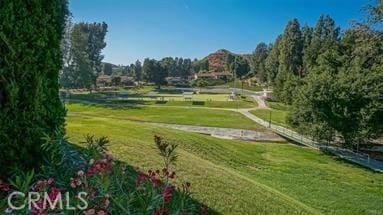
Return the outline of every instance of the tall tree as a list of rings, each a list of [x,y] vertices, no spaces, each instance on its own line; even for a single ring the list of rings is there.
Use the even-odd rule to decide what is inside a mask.
[[[162,84],[163,86],[166,82],[165,78],[166,78],[168,74],[167,75],[166,69],[163,68],[159,62],[153,59],[148,59],[148,58],[144,60],[143,69],[143,71],[145,75],[145,79],[149,82],[155,83],[154,84],[158,87],[156,88],[160,89]]]
[[[279,65],[279,61],[280,47],[282,37],[283,36],[279,35],[276,40],[274,44],[269,45],[270,48],[269,53],[266,59],[265,60],[265,68],[267,75],[268,82],[269,84],[273,83],[275,79],[278,72]]]
[[[231,54],[233,53],[228,52],[226,55],[225,60],[225,66],[228,71],[233,72],[230,67],[232,63],[233,63],[235,59],[235,55]]]
[[[59,98],[59,90],[58,75],[63,63],[61,48],[61,43],[63,36],[66,17],[68,13],[66,0],[52,0],[48,1],[42,0],[29,1],[21,0],[3,0],[0,4],[0,139],[1,143],[0,158],[0,178],[10,177],[10,171],[15,169],[28,170],[39,167],[44,157],[41,147],[43,137],[49,137],[53,139],[62,137],[64,130],[64,120],[65,110]]]
[[[234,74],[236,78],[240,79],[241,80],[242,88],[242,92],[243,90],[243,82],[246,76],[250,71],[250,67],[248,63],[244,58],[240,56],[236,56],[230,67]]]
[[[103,74],[106,75],[110,75],[108,76],[112,75],[113,71],[113,67],[112,64],[108,63],[104,63],[103,68]]]
[[[192,73],[192,63],[191,59],[187,58],[185,59],[184,59],[182,67],[182,74],[181,72],[180,77],[186,80],[188,79],[188,78]]]
[[[340,137],[345,145],[355,148],[360,144],[377,137],[381,137],[383,132],[383,102],[382,98],[383,92],[383,40],[378,39],[380,32],[367,26],[360,24],[347,31],[345,35],[340,42],[337,42],[337,35],[328,31],[328,27],[324,28],[317,28],[317,33],[320,31],[322,36],[321,41],[325,48],[320,50],[319,54],[316,58],[311,72],[303,80],[304,84],[298,88],[288,120],[291,125],[301,131],[316,137],[321,140],[325,139],[332,140],[336,136]],[[326,47],[326,45],[336,42],[337,46],[330,46]],[[328,26],[334,26],[330,20]],[[325,23],[324,18],[321,22]]]
[[[303,42],[300,29],[299,23],[297,19],[294,19],[288,22],[283,35],[280,42],[279,49],[279,65],[274,88],[275,95],[281,100],[287,103],[291,103],[294,91],[294,87],[297,86],[296,80],[298,79],[293,76],[302,76],[302,72],[303,68],[302,63],[302,56]]]
[[[71,58],[68,65],[64,65],[66,66],[63,71],[62,77],[66,78],[63,80],[68,80],[73,82],[70,86],[76,87],[80,87],[84,88],[91,89],[96,86],[96,80],[103,68],[101,63],[103,58],[101,54],[102,49],[106,46],[105,40],[105,36],[107,31],[107,25],[104,23],[76,23],[70,31],[70,54],[69,54]]]
[[[285,29],[284,33],[282,37],[280,46],[279,63],[279,71],[282,72],[292,73],[296,75],[300,75],[302,68],[302,55],[303,43],[301,35],[300,27],[299,23],[297,19],[292,19],[294,20],[289,21]]]
[[[327,16],[321,15],[318,20],[312,34],[312,38],[310,44],[306,48],[304,52],[304,56],[303,58],[305,71],[309,72],[317,64],[316,60],[320,54],[331,48],[335,46],[339,40],[339,36],[340,28],[336,27],[335,22],[330,16],[326,15]]]
[[[265,62],[268,55],[269,50],[268,46],[264,43],[263,42],[258,44],[254,52],[252,57],[254,73],[256,74],[258,78],[261,82],[265,82],[267,79],[267,74],[265,66]]]
[[[139,85],[141,80],[142,82],[142,75],[143,73],[141,63],[138,59],[135,63],[134,71],[134,75],[135,79],[138,83]]]
[[[107,24],[104,22],[100,23],[96,23],[86,24],[85,27],[84,32],[88,32],[88,36],[87,49],[86,49],[89,60],[89,61],[91,72],[92,83],[95,88],[96,86],[96,81],[97,77],[101,72],[102,68],[102,64],[101,64],[104,57],[101,53],[102,51],[106,46],[105,38],[107,31]]]
[[[163,68],[164,69],[165,69],[169,76],[176,77],[180,76],[181,68],[182,64],[180,67],[178,64],[178,58],[174,59],[171,57],[166,57],[162,59],[161,59],[160,63]]]

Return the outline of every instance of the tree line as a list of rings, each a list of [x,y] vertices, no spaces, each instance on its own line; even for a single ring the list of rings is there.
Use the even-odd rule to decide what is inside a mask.
[[[119,66],[115,71],[112,64],[102,62],[104,57],[101,53],[106,46],[105,39],[108,27],[106,23],[78,23],[72,24],[69,20],[66,26],[62,47],[64,65],[60,74],[60,85],[65,88],[85,88],[91,90],[97,87],[96,85],[97,77],[102,74],[112,76],[113,80],[118,77],[124,75],[132,76],[139,83],[143,81],[153,83],[159,87],[166,83],[165,78],[170,76],[173,77],[179,77],[186,81],[193,72],[193,62],[190,58],[166,57],[158,61],[154,59],[146,58],[142,63],[138,60],[133,64],[125,66]]]
[[[158,60],[147,58],[144,59],[143,64],[138,60],[133,64],[125,66],[122,65],[113,71],[113,65],[109,63],[104,63],[103,74],[112,76],[113,77],[117,77],[123,75],[134,77],[135,81],[139,83],[143,81],[153,83],[158,87],[162,85],[166,84],[166,77],[178,77],[182,80],[188,80],[189,76],[191,76],[194,71],[193,68],[193,63],[197,61],[197,60],[192,61],[191,59],[187,58],[170,57],[166,57]]]
[[[355,147],[369,139],[382,136],[383,126],[383,34],[382,26],[383,16],[382,0],[377,5],[368,7],[368,19],[360,22],[354,23],[350,29],[341,31],[330,16],[326,15],[320,16],[315,26],[311,27],[307,25],[301,27],[297,19],[289,21],[283,33],[271,44],[260,43],[252,55],[252,68],[254,73],[260,80],[272,85],[277,99],[292,106],[288,119],[288,123],[301,132],[312,136],[320,140],[334,141],[334,139],[341,140],[345,145]]]

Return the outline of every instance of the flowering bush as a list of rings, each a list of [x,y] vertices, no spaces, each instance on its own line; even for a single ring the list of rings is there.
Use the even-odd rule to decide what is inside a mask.
[[[106,145],[110,142],[105,138],[96,139],[92,136],[86,136],[87,147],[81,155],[80,163],[86,160],[85,164],[77,164],[68,169],[62,170],[62,166],[68,167],[64,162],[71,156],[78,157],[77,152],[65,152],[59,148],[68,142],[61,141],[50,146],[48,152],[57,155],[61,155],[62,159],[52,158],[52,163],[44,168],[42,174],[38,175],[33,172],[20,174],[8,183],[0,181],[0,192],[4,197],[12,195],[14,190],[24,194],[33,192],[33,201],[25,201],[26,196],[13,196],[9,198],[13,205],[19,206],[25,204],[25,207],[19,209],[11,208],[5,197],[0,203],[0,207],[4,208],[5,214],[78,214],[93,215],[116,214],[163,214],[207,214],[207,207],[196,204],[191,197],[190,183],[186,182],[177,187],[173,182],[177,174],[169,168],[177,159],[176,149],[177,145],[168,142],[163,137],[155,136],[154,140],[164,162],[164,167],[160,170],[137,171],[123,163],[115,160],[112,154],[106,150]]]

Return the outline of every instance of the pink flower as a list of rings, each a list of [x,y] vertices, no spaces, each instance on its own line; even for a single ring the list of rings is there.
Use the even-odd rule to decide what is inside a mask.
[[[149,177],[148,175],[144,173],[140,173],[137,178],[137,184],[140,185],[144,183]]]
[[[72,188],[76,188],[76,187],[81,185],[82,183],[83,182],[79,179],[77,178],[73,179],[75,178],[70,178],[70,185]]]
[[[173,187],[169,186],[168,186],[162,191],[162,195],[165,202],[170,201],[170,200],[172,196]]]
[[[162,213],[162,215],[169,215],[169,209],[165,207],[164,206]]]
[[[50,200],[51,201],[55,201],[59,196],[60,194],[61,196],[61,189],[56,187],[52,187],[54,188],[51,188],[51,190],[48,196]],[[53,207],[52,209],[54,209]]]
[[[46,183],[46,181],[41,180],[37,181],[33,186],[32,189],[35,191],[40,191],[45,187]]]
[[[45,212],[44,206],[44,202],[42,199],[36,202],[32,202],[31,206],[32,208],[33,214],[43,214],[44,210]]]
[[[10,190],[10,185],[4,182],[0,181],[0,191],[7,192]]]
[[[47,182],[49,185],[54,183],[55,179],[52,177],[50,177]]]
[[[97,214],[98,215],[107,215],[107,213],[105,211],[101,210],[102,211],[98,211]]]
[[[86,211],[85,211],[84,215],[96,215],[96,213],[95,209],[90,209]]]
[[[153,185],[158,186],[161,184],[161,180],[157,178],[153,177],[152,177],[151,181]]]
[[[79,170],[77,173],[77,174],[79,177],[83,177],[85,173],[83,172],[85,171]]]
[[[161,215],[159,211],[155,209],[152,214],[153,215]]]

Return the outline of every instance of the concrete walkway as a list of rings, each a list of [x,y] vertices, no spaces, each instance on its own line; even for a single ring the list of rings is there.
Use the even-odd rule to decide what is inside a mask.
[[[186,131],[199,133],[203,134],[207,134],[215,137],[227,139],[236,139],[256,141],[261,141],[282,142],[286,142],[286,140],[273,132],[265,130],[266,131],[259,131],[240,129],[227,128],[215,127],[200,126],[186,125],[175,124],[159,123],[148,123],[150,124],[165,127]]]

